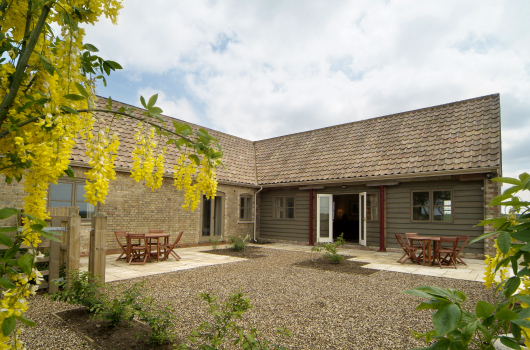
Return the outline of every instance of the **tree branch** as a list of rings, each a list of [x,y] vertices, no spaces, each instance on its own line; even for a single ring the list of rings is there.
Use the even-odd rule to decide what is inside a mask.
[[[6,120],[9,108],[10,108],[14,101],[21,85],[24,75],[26,66],[32,54],[41,33],[43,29],[52,6],[47,4],[43,6],[42,12],[36,25],[32,32],[26,48],[20,57],[19,60],[12,84],[9,88],[9,92],[0,105],[0,126]]]

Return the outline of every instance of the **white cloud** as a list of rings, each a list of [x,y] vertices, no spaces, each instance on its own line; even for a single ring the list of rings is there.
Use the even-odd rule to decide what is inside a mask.
[[[530,3],[525,1],[432,1],[408,0],[396,2],[382,1],[287,2],[203,1],[188,2],[161,0],[146,5],[138,0],[127,0],[116,28],[106,22],[87,32],[87,41],[99,47],[104,56],[120,62],[128,73],[131,83],[140,86],[154,86],[148,81],[142,81],[142,76],[164,75],[168,83],[158,90],[166,114],[251,139],[260,139],[460,100],[500,92],[503,111],[512,111],[515,104],[523,125],[529,124],[530,106],[525,102],[530,92],[530,23],[527,19]],[[504,150],[524,148],[529,129],[515,129],[509,115],[503,114],[503,120],[510,120],[510,125],[503,124]],[[186,93],[185,97],[172,98],[171,82]],[[505,152],[505,168],[515,169],[513,156]],[[178,71],[180,79],[171,80],[173,71]]]

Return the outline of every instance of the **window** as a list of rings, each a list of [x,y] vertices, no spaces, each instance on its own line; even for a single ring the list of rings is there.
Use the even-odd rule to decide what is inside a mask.
[[[240,212],[239,219],[242,220],[248,221],[252,219],[252,196],[250,195],[241,195],[240,198]]]
[[[274,219],[294,219],[294,208],[295,202],[294,197],[275,197],[274,200],[274,211],[273,213]]]
[[[369,220],[379,220],[379,199],[378,194],[367,194],[366,199],[366,219]]]
[[[423,221],[446,222],[453,222],[452,209],[452,190],[432,190],[430,191],[412,191],[412,221]]]
[[[49,199],[49,207],[62,207],[79,206],[79,214],[83,219],[91,218],[95,213],[95,207],[89,203],[85,201],[85,192],[84,188],[85,184],[84,182],[59,182],[57,185],[51,184]]]

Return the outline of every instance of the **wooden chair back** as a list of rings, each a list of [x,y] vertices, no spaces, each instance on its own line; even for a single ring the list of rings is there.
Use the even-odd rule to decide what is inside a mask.
[[[418,248],[412,247],[410,247],[406,241],[403,238],[401,234],[395,234],[395,236],[399,244],[403,250],[404,251],[404,255],[397,261],[403,264],[408,260],[410,259],[414,262],[417,262],[417,258],[415,254],[415,253]]]
[[[165,251],[164,256],[162,259],[162,261],[166,260],[169,256],[171,254],[177,261],[181,259],[180,257],[174,250],[176,246],[179,242],[183,234],[183,231],[181,231],[177,236],[176,240],[171,244],[164,245],[164,249]]]
[[[145,233],[130,233],[126,235],[127,239],[127,247],[130,251],[129,261],[129,265],[134,264],[140,264],[144,265],[148,258],[151,262],[150,249],[148,246],[146,237]]]
[[[126,232],[124,231],[114,231],[116,239],[122,251],[122,252],[118,258],[115,260],[118,261],[123,258],[126,258],[126,243],[127,245],[126,241],[125,244],[119,239],[122,238],[126,240]]]
[[[458,245],[459,237],[440,237],[440,239],[436,253],[436,258],[438,261],[440,268],[447,267],[451,267],[456,269],[456,265],[457,249]],[[442,264],[447,265],[442,267]],[[444,256],[442,259],[442,254]]]
[[[461,263],[467,266],[467,264],[460,256],[470,237],[471,236],[465,235],[460,235],[458,236],[459,242],[464,242],[458,247],[457,248],[457,252],[456,259],[458,263]]]
[[[163,234],[164,232],[163,230],[157,229],[149,229],[148,233],[151,234]]]

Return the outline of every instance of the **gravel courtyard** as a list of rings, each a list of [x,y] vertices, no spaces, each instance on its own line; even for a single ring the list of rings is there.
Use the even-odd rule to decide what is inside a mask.
[[[425,345],[421,342],[411,337],[411,330],[424,331],[430,328],[430,311],[418,311],[414,309],[422,299],[399,293],[416,286],[429,285],[463,290],[469,297],[467,304],[470,308],[479,299],[491,301],[493,293],[485,290],[482,283],[385,271],[380,271],[370,275],[351,275],[294,266],[295,263],[309,259],[309,253],[262,248],[264,257],[245,261],[205,267],[146,277],[146,290],[161,304],[168,302],[172,304],[180,321],[176,326],[179,338],[183,339],[209,315],[206,304],[196,298],[200,292],[213,292],[222,298],[235,291],[241,290],[250,298],[254,308],[246,314],[245,321],[249,322],[271,340],[276,338],[275,327],[286,327],[294,334],[281,342],[290,349],[406,349]],[[51,301],[41,296],[32,299],[28,317],[38,322],[38,327],[24,330],[22,337],[29,349],[93,349],[85,340],[65,327],[50,314],[75,307],[63,303]],[[131,285],[140,279],[132,279],[111,284]]]

